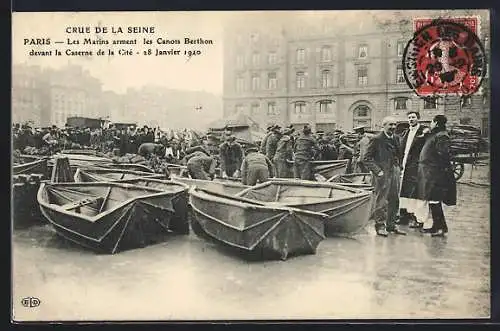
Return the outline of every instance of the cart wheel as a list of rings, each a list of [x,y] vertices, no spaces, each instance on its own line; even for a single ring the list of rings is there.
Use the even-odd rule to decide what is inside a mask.
[[[464,172],[464,164],[462,163],[452,162],[453,169],[455,180],[458,180],[463,176]]]

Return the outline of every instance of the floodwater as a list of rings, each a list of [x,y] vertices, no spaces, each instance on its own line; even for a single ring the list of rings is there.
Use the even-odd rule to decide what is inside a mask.
[[[57,237],[47,224],[13,232],[13,317],[15,321],[82,320],[149,320],[274,319],[442,318],[487,318],[490,314],[490,241],[489,188],[458,184],[458,206],[445,208],[450,231],[447,238],[432,238],[409,228],[407,236],[376,237],[371,226],[354,239],[328,238],[319,244],[317,254],[291,258],[286,261],[247,262],[195,236],[173,236],[163,243],[114,255],[99,255],[84,250]],[[20,304],[23,297],[35,297],[41,300],[39,307],[27,308]]]

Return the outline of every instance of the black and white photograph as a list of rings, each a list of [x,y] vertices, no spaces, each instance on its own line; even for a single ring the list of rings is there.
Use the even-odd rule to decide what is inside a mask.
[[[12,282],[12,322],[29,322],[284,320],[443,319],[489,319],[491,314],[490,235],[490,10],[425,10],[196,11],[106,12],[12,12],[11,162]]]

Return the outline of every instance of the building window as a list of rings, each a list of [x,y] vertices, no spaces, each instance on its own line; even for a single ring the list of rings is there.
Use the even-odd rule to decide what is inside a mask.
[[[368,117],[369,115],[369,111],[370,111],[369,107],[364,105],[359,105],[361,106],[357,106],[354,111],[354,117]]]
[[[236,64],[237,68],[242,68],[244,65],[244,59],[243,55],[237,55],[236,60]]]
[[[408,98],[405,98],[401,97],[399,98],[395,98],[394,101],[394,108],[397,110],[406,110],[408,107],[407,102],[408,104]]]
[[[301,101],[300,102],[296,102],[295,105],[294,110],[295,114],[305,114],[307,112],[306,107],[306,103]]]
[[[244,81],[243,77],[239,76],[241,77],[237,77],[236,84],[236,91],[239,92],[243,92],[244,90]]]
[[[323,62],[327,62],[331,61],[332,57],[332,55],[331,48],[327,46],[323,46],[321,50],[321,61]]]
[[[365,105],[359,105],[354,109],[353,114],[353,127],[359,126],[363,126],[369,128],[371,127],[371,111],[369,107]]]
[[[250,35],[250,39],[252,43],[255,43],[259,41],[259,34],[256,32],[255,32]]]
[[[276,89],[277,87],[277,78],[276,73],[273,72],[268,74],[268,88],[271,89]]]
[[[252,90],[259,90],[260,88],[260,78],[258,74],[254,74],[253,76],[252,74]]]
[[[428,97],[424,98],[424,109],[437,109],[437,101],[436,97]]]
[[[241,114],[243,111],[243,105],[239,104],[235,106],[235,113],[237,114]]]
[[[251,115],[257,115],[259,112],[259,104],[252,104],[251,107]]]
[[[298,89],[301,89],[305,87],[305,76],[304,72],[297,72],[296,75],[296,85]]]
[[[304,64],[305,62],[305,49],[297,49],[296,54],[296,63],[299,64]]]
[[[358,58],[363,59],[368,57],[368,46],[366,45],[360,45],[358,51]]]
[[[271,64],[276,64],[277,62],[277,56],[276,52],[270,52],[268,55],[268,63]]]
[[[472,98],[469,96],[463,96],[460,101],[460,104],[462,108],[466,107],[470,107],[472,104]]]
[[[487,137],[489,134],[489,122],[488,118],[482,118],[481,125],[482,123],[482,135],[483,137]]]
[[[472,118],[468,117],[464,117],[466,118],[460,118],[459,122],[461,126],[462,125],[471,125],[472,121]]]
[[[359,86],[363,86],[368,84],[368,79],[367,68],[363,67],[362,68],[358,68],[357,72],[358,76],[358,84]]]
[[[321,74],[321,84],[322,88],[330,88],[332,85],[332,79],[331,72],[328,70],[324,70]]]
[[[267,110],[268,115],[278,115],[279,113],[275,102],[269,102],[268,105],[268,112]]]
[[[403,67],[402,65],[398,65],[397,67],[396,78],[396,83],[400,84],[401,83],[405,83],[405,80],[403,71]]]
[[[405,47],[405,43],[401,41],[398,41],[397,44],[397,55],[398,57],[402,57],[404,52]]]
[[[330,100],[323,100],[325,101],[320,101],[319,106],[319,113],[332,113],[333,111],[333,102]]]
[[[258,66],[260,61],[260,54],[258,53],[253,53],[252,56],[252,62],[254,66]]]

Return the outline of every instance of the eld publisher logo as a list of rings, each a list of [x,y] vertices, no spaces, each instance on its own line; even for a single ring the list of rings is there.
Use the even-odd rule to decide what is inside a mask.
[[[22,305],[25,307],[30,308],[34,308],[39,306],[41,302],[40,299],[39,299],[35,297],[26,297],[21,300]]]

